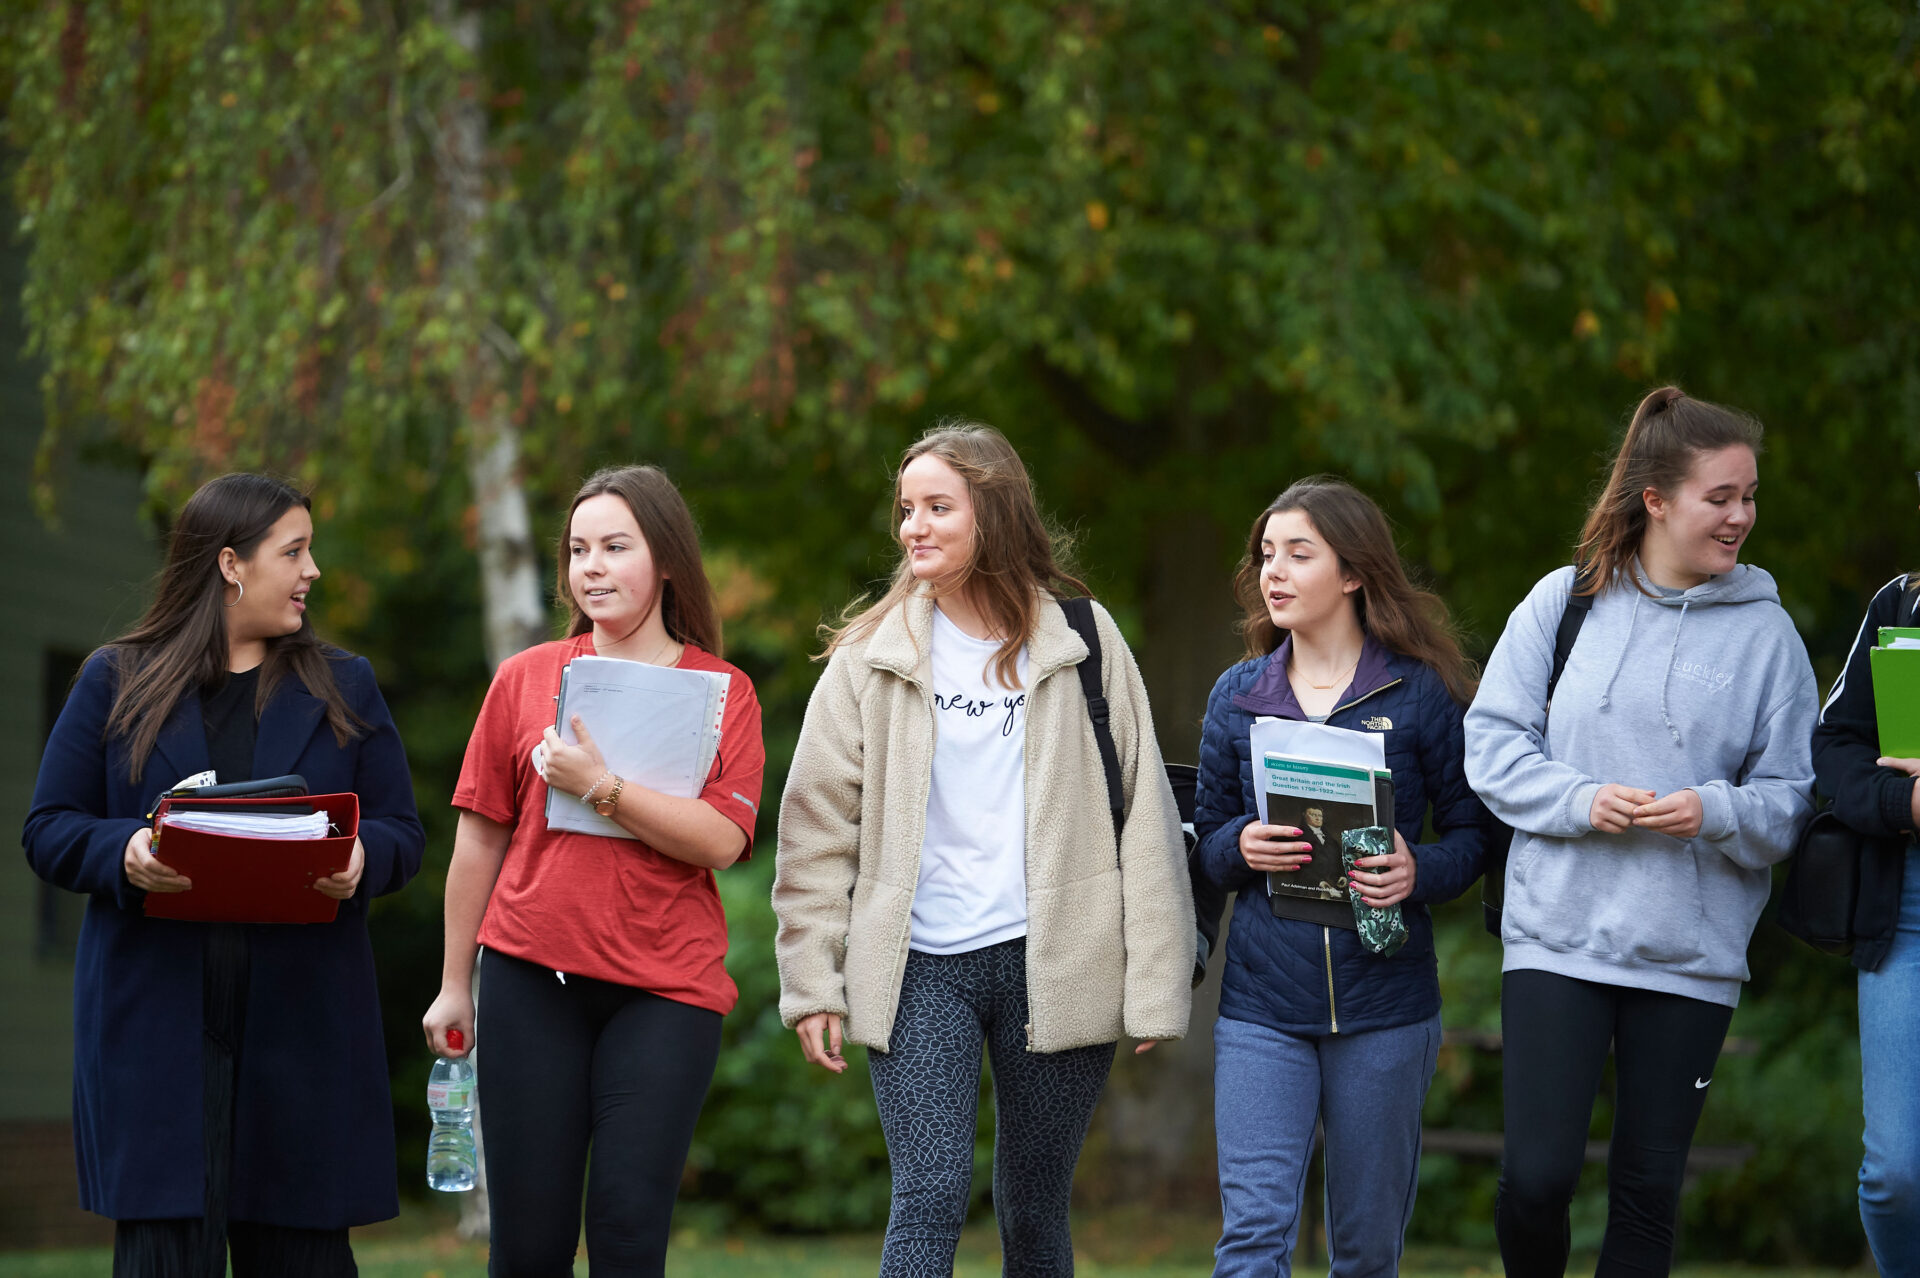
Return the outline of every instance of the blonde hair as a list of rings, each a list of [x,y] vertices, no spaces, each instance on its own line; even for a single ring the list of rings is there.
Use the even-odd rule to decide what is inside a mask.
[[[904,452],[894,478],[893,495],[897,515],[904,470],[916,459],[930,455],[947,462],[966,482],[974,517],[971,552],[962,571],[939,587],[940,593],[968,592],[1002,642],[994,658],[994,672],[1004,687],[1018,688],[1017,657],[1037,625],[1040,594],[1091,595],[1089,589],[1063,566],[1067,544],[1049,529],[1037,506],[1029,474],[1009,441],[995,428],[975,421],[944,419]],[[920,586],[904,549],[887,591],[875,602],[863,596],[849,605],[837,625],[823,626],[824,659],[841,646],[867,637]]]

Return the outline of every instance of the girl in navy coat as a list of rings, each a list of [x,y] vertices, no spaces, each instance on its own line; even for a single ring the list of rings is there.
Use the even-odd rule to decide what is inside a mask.
[[[1329,1259],[1334,1276],[1394,1274],[1416,1190],[1421,1108],[1440,1047],[1440,998],[1428,905],[1461,895],[1481,873],[1488,818],[1463,777],[1462,716],[1474,682],[1439,599],[1410,584],[1384,516],[1370,499],[1342,481],[1319,476],[1294,484],[1257,517],[1236,583],[1250,658],[1226,671],[1212,689],[1203,729],[1195,822],[1204,872],[1217,886],[1236,893],[1216,1031],[1216,1130],[1225,1227],[1216,1251],[1216,1275],[1289,1273],[1316,1121],[1325,1124]],[[1382,735],[1394,789],[1393,851],[1357,861],[1351,878],[1370,906],[1400,905],[1409,936],[1399,951],[1380,957],[1360,944],[1345,897],[1279,917],[1266,890],[1267,875],[1293,873],[1310,863],[1315,846],[1301,826],[1262,824],[1257,817],[1249,729],[1265,717],[1305,720]],[[1436,841],[1417,842],[1431,808]]]
[[[419,867],[423,843],[403,749],[367,661],[320,644],[305,615],[307,592],[317,578],[307,498],[270,477],[234,473],[204,484],[178,516],[155,601],[137,627],[87,661],[46,745],[23,843],[34,871],[51,883],[89,896],[76,959],[74,1120],[82,1207],[116,1220],[115,1276],[220,1275],[230,1244],[234,1275],[349,1275],[355,1271],[346,1228],[398,1214],[392,1116],[367,919],[370,899],[402,887]],[[348,869],[314,885],[340,904],[331,924],[208,924],[146,918],[147,894],[192,891],[194,885],[152,856],[148,817],[162,792],[210,770],[221,784],[298,773],[314,793],[357,792],[362,818]]]

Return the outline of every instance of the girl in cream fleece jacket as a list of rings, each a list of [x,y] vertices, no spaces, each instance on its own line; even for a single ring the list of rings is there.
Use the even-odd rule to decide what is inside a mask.
[[[1080,1147],[1121,1035],[1142,1040],[1136,1052],[1186,1033],[1195,932],[1182,838],[1138,670],[1111,617],[1095,606],[1104,686],[1121,767],[1126,821],[1117,839],[1099,754],[1074,666],[1089,654],[1055,602],[1056,591],[1085,592],[1057,566],[1019,457],[995,430],[972,426],[936,430],[907,452],[897,483],[903,563],[888,594],[834,635],[826,672],[811,698],[781,807],[775,885],[782,1020],[797,1031],[806,1057],[838,1074],[845,1040],[866,1046],[895,1181],[881,1274],[949,1273],[968,1198],[982,1046],[992,1059],[997,1119],[995,1198],[1008,1274],[1070,1272],[1067,1199]]]

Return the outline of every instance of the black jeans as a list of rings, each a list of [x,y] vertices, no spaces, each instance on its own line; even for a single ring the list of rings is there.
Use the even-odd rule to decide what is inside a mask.
[[[1496,1229],[1508,1278],[1560,1278],[1569,1256],[1569,1208],[1581,1170],[1593,1106],[1610,1042],[1615,1056],[1616,1108],[1608,1159],[1608,1220],[1596,1275],[1665,1275],[1671,1266],[1678,1201],[1688,1153],[1733,1009],[1698,999],[1579,980],[1531,969],[1505,972],[1502,988],[1505,1153],[1496,1202]]]
[[[552,970],[489,950],[482,963],[476,1037],[480,1048],[476,1070],[491,1211],[490,1275],[494,1278],[545,1278],[572,1274],[585,1186],[586,1244],[594,1276],[662,1275],[674,1203],[695,1126],[718,1058],[722,1018],[718,1013],[663,998],[643,990],[569,974],[563,983]]]

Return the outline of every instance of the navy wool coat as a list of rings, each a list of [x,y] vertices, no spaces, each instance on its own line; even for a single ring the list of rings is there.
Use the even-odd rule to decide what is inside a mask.
[[[1415,892],[1400,906],[1410,937],[1396,954],[1384,958],[1367,952],[1353,931],[1272,915],[1262,875],[1248,867],[1238,847],[1241,830],[1257,818],[1249,730],[1257,717],[1305,718],[1286,678],[1290,639],[1269,656],[1240,663],[1222,674],[1210,696],[1203,727],[1195,817],[1202,871],[1218,886],[1238,894],[1231,918],[1219,1014],[1297,1035],[1359,1032],[1418,1023],[1439,1011],[1440,996],[1429,906],[1461,895],[1482,873],[1489,818],[1464,778],[1463,708],[1452,700],[1437,672],[1415,660],[1389,651],[1368,636],[1351,684],[1327,721],[1331,726],[1384,733],[1386,762],[1394,778],[1396,827],[1416,859]],[[1436,841],[1419,843],[1430,805]]]
[[[247,926],[251,965],[236,1085],[230,1219],[329,1230],[397,1215],[394,1130],[368,920],[370,899],[401,888],[419,868],[424,842],[402,744],[366,660],[336,652],[331,668],[347,703],[368,726],[342,749],[324,718],[324,703],[289,675],[260,715],[253,771],[257,779],[298,772],[314,793],[357,792],[365,867],[358,889],[329,924]],[[102,739],[117,680],[112,655],[102,651],[87,662],[47,742],[23,839],[29,863],[48,882],[89,896],[78,944],[75,975],[74,1123],[82,1207],[113,1219],[200,1217],[204,1212],[202,1073],[202,924],[144,917],[144,893],[127,882],[122,863],[125,845],[165,790],[210,766],[198,697],[184,695],[165,725],[139,782],[129,782],[126,744]]]

